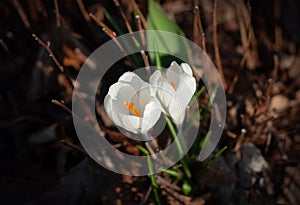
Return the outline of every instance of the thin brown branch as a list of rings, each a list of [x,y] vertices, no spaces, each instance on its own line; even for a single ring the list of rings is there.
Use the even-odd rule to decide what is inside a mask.
[[[146,67],[147,70],[149,70],[150,66],[149,62],[148,55],[147,56],[144,50],[141,51],[142,58]]]
[[[106,34],[113,40],[120,49],[120,50],[126,54],[125,50],[124,49],[120,43],[116,38],[116,33],[112,31],[109,27],[97,18],[94,14],[91,13],[89,14],[92,19],[100,26],[102,27],[102,29],[105,33]]]
[[[236,7],[236,11],[237,19],[238,22],[242,45],[244,53],[245,60],[245,64],[248,69],[253,70],[259,65],[259,61],[257,48],[257,44],[256,40],[251,21],[251,7],[249,3],[245,4],[244,0],[239,0],[235,3]]]
[[[145,145],[147,149],[153,157],[155,159],[157,159],[156,155],[155,157],[155,152],[154,151],[150,145],[149,142],[146,142]]]
[[[26,15],[22,6],[18,0],[13,0],[12,2],[18,13],[26,28],[29,29],[31,26],[30,22],[28,20],[27,15]]]
[[[97,16],[93,15],[95,14],[89,13],[89,16],[100,26],[106,30],[107,33],[108,31],[107,35],[111,37],[115,37],[116,36],[115,32],[112,31],[107,25],[97,18]]]
[[[37,21],[39,17],[38,16],[36,7],[34,3],[34,0],[27,0],[28,9],[29,11],[30,19],[34,22],[36,22]]]
[[[143,46],[147,45],[146,44],[145,36],[143,27],[142,26],[141,19],[139,15],[136,15],[135,17],[137,22],[139,33],[140,31],[140,36],[142,43]]]
[[[282,30],[279,24],[278,23],[281,17],[280,0],[274,0],[274,18],[276,23],[275,24],[274,33],[275,31],[275,44],[274,48],[276,52],[279,52],[281,50],[283,42],[282,31]]]
[[[194,12],[193,29],[193,39],[196,44],[199,45],[201,44],[202,49],[206,52],[206,44],[205,35],[202,24],[200,16],[200,13],[198,5],[199,4],[198,0],[195,0],[194,3]],[[199,37],[199,33],[201,34],[200,38]],[[200,43],[199,41],[200,40]]]
[[[145,29],[149,28],[148,27],[147,21],[143,14],[139,8],[136,2],[134,1],[136,0],[131,0],[131,4],[132,3],[134,8],[137,12],[140,17],[142,22]]]
[[[73,115],[74,114],[64,103],[57,100],[52,100],[52,103],[62,108],[68,112],[69,114]]]
[[[143,204],[141,205],[146,204],[147,201],[149,197],[152,190],[152,185],[150,185],[146,193],[142,198],[140,204]]]
[[[251,8],[248,1],[247,8],[246,7],[243,1],[238,1],[237,5],[236,6],[236,11],[237,17],[240,33],[244,54],[242,59],[240,62],[238,70],[235,75],[229,87],[228,92],[230,94],[232,94],[238,81],[240,72],[242,71],[242,69],[245,65],[246,63],[247,68],[251,69],[251,70],[255,68],[257,66],[258,62],[258,57],[256,41],[253,29],[251,25]]]
[[[34,34],[32,34],[32,36],[40,45],[46,49],[49,54],[49,55],[52,59],[61,72],[65,73],[64,72],[64,69],[62,65],[59,62],[55,56],[53,52],[50,47],[50,43],[48,42],[47,44],[43,41],[37,36]]]
[[[114,0],[115,5],[118,9],[125,23],[125,25],[127,28],[127,29],[131,35],[133,32],[133,31],[127,18],[118,0]]]
[[[171,182],[167,180],[160,176],[156,176],[157,180],[157,183],[162,187],[170,187],[171,189],[176,191],[179,192],[181,191],[181,188],[174,184],[170,183]]]
[[[60,20],[60,16],[58,2],[57,0],[54,0],[55,11],[56,17],[56,24],[57,28],[60,28],[61,24]]]
[[[4,39],[0,39],[0,44],[3,48],[5,51],[6,52],[8,53],[9,52],[8,48],[6,44],[3,40]]]
[[[162,188],[164,189],[163,190],[167,192],[167,194],[173,197],[174,199],[183,204],[190,204],[191,202],[191,197],[190,197],[180,194],[174,190],[166,186]],[[199,205],[205,204],[203,203],[199,203]]]
[[[77,0],[77,3],[80,10],[84,18],[88,23],[89,21],[90,23],[91,19],[82,1],[83,0]]]
[[[243,19],[242,12],[240,8],[241,7],[237,7],[237,19],[238,21],[240,34],[241,40],[242,45],[245,58],[248,59],[249,59],[248,57],[250,53],[249,43],[247,33],[247,29],[245,24],[246,24]],[[251,61],[251,58],[250,59]]]
[[[242,46],[243,48],[243,58],[245,58],[245,63],[247,68],[251,70],[255,69],[256,67],[256,61],[253,54],[251,47],[252,37],[254,38],[254,33],[252,33],[251,20],[250,14],[248,13],[250,9],[246,9],[244,2],[240,1],[238,2],[236,6],[236,11],[240,34]]]
[[[72,80],[65,74],[64,69],[64,68],[59,62],[55,56],[53,52],[50,47],[50,42],[45,43],[44,41],[43,41],[38,37],[34,34],[32,34],[33,38],[43,47],[45,48],[56,65],[62,73],[64,77],[64,82],[63,82],[67,92],[68,93],[70,94],[72,91],[72,90],[74,87]]]
[[[260,62],[259,61],[259,55],[258,50],[257,43],[251,19],[252,19],[252,8],[251,8],[249,0],[247,2],[247,9],[249,16],[249,35],[248,33],[251,48],[251,52],[252,58],[254,61],[256,65],[256,67],[259,66]]]
[[[223,71],[221,59],[219,49],[217,35],[217,20],[216,16],[217,8],[217,0],[214,0],[213,7],[213,43],[215,52],[215,56],[217,68],[218,70],[223,83],[224,88],[226,91],[227,87],[227,84],[225,80]]]
[[[93,122],[94,127],[98,126],[97,125],[97,120],[94,118],[92,113],[91,112],[91,111],[88,106],[85,102],[81,97],[77,95],[78,98],[80,102],[83,107],[84,110],[86,111],[88,119],[92,122]],[[81,121],[83,124],[87,123],[76,114],[65,105],[63,101],[59,102],[61,101],[56,100],[52,100],[52,103],[62,108],[72,115],[74,117]],[[104,136],[103,133],[98,133],[101,134],[103,136]]]
[[[194,12],[193,21],[193,42],[197,44],[199,47],[200,45],[199,30],[197,16],[199,0],[194,0],[194,9],[193,14]]]

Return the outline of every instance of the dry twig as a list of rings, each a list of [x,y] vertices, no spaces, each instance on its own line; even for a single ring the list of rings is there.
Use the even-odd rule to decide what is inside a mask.
[[[135,15],[137,16],[135,17],[137,22],[139,33],[140,31],[141,42],[142,40],[142,45],[145,46],[146,44],[145,36],[141,21],[141,19],[139,15]]]
[[[148,54],[147,56],[144,50],[143,50],[140,52],[142,56],[142,58],[146,67],[146,70],[149,70],[150,68],[149,59],[148,58]]]
[[[120,43],[116,38],[116,33],[112,31],[109,27],[97,18],[94,14],[91,13],[89,14],[92,19],[100,26],[102,27],[102,29],[105,33],[106,34],[113,40],[120,49],[121,51],[125,53],[125,51],[121,44]]]
[[[140,17],[142,22],[145,29],[147,29],[148,25],[146,19],[139,8],[139,7],[135,1],[136,0],[131,0],[131,4],[132,3],[134,8],[137,12]]]
[[[220,55],[218,42],[217,35],[217,20],[216,16],[217,8],[217,0],[214,0],[213,7],[213,41],[215,53],[216,65],[223,83],[224,88],[225,90],[227,89],[227,85],[225,79],[223,71],[221,59]]]
[[[268,108],[270,101],[270,100],[272,96],[274,87],[274,83],[276,82],[278,77],[279,63],[279,59],[277,55],[275,55],[273,56],[274,66],[271,80],[268,86],[266,93],[266,105]]]
[[[275,35],[275,41],[274,50],[277,52],[281,51],[283,42],[282,31],[282,30],[279,24],[278,23],[281,17],[281,15],[280,0],[274,0],[274,13],[275,25],[274,29]]]
[[[200,16],[200,13],[198,5],[199,4],[198,0],[195,0],[194,3],[194,14],[193,31],[193,38],[194,42],[198,45],[200,45],[201,42],[202,49],[206,52],[206,44],[205,35],[202,24]],[[198,32],[200,32],[200,40],[198,37]],[[198,41],[201,40],[200,42]]]
[[[27,29],[29,29],[31,26],[30,22],[28,20],[27,15],[26,15],[22,6],[18,0],[13,0],[12,2],[18,13],[24,24]]]
[[[60,18],[59,8],[57,0],[54,0],[55,11],[56,17],[56,24],[57,28],[60,28],[61,25]]]
[[[88,23],[89,21],[90,23],[91,19],[82,1],[83,0],[77,0],[77,3],[80,10],[84,18]]]
[[[133,31],[127,18],[118,0],[114,0],[115,5],[118,9],[125,23],[125,25],[127,28],[130,34],[134,33],[133,32]]]
[[[49,54],[49,55],[57,66],[62,73],[64,73],[64,69],[63,67],[58,61],[50,47],[50,42],[47,42],[47,44],[38,37],[37,35],[33,34],[32,35],[32,36],[40,45],[46,49]]]

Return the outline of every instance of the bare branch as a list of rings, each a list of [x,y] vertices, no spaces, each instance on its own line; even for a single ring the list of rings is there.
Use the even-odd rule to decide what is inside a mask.
[[[217,68],[219,72],[221,78],[223,82],[223,85],[225,90],[227,89],[227,85],[225,80],[223,71],[221,59],[219,49],[217,35],[217,21],[216,17],[217,5],[217,0],[214,0],[213,7],[213,41],[215,53],[215,56]]]
[[[82,0],[77,0],[77,3],[80,10],[84,18],[88,23],[89,21],[90,23],[91,19],[86,9],[85,8],[84,4],[83,4]]]
[[[27,15],[26,15],[22,6],[18,0],[13,0],[12,2],[18,13],[24,24],[27,29],[29,29],[31,26],[30,22],[28,20]]]
[[[56,25],[59,29],[61,25],[60,18],[59,8],[57,0],[54,0],[55,11],[56,17]]]
[[[37,36],[34,34],[32,34],[32,36],[40,45],[46,49],[49,54],[49,55],[60,70],[62,72],[64,72],[64,68],[63,67],[58,61],[53,52],[50,48],[50,42],[47,43],[47,44],[43,41]]]

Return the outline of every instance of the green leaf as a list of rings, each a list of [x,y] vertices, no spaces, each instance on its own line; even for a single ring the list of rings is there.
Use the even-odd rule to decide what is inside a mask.
[[[227,146],[224,147],[216,153],[205,163],[204,167],[207,167],[217,158],[227,149]]]
[[[163,67],[168,67],[173,60],[175,60],[178,62],[182,62],[184,61],[188,63],[189,51],[187,40],[184,38],[170,38],[170,35],[164,35],[163,33],[159,33],[156,35],[146,35],[148,51],[156,51],[154,52],[149,52],[150,58],[152,62],[156,62],[155,55],[158,52]],[[160,6],[153,0],[148,0],[148,16],[147,20],[148,22],[148,30],[156,30],[170,32],[181,36],[185,36],[179,26],[169,19],[166,14]],[[177,58],[173,56],[179,56],[181,59]],[[155,47],[154,42],[157,42]]]
[[[183,178],[182,175],[178,172],[174,170],[168,169],[161,169],[161,171],[167,174],[180,180],[184,179]]]

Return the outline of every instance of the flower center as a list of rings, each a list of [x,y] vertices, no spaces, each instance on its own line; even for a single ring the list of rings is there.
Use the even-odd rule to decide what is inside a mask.
[[[128,104],[128,101],[124,101],[124,105],[125,105],[127,110],[132,112],[135,116],[140,117],[141,117],[141,115],[138,110],[134,107],[134,102],[129,102]]]
[[[170,84],[174,89],[175,91],[177,87],[177,86],[172,80],[170,83]]]

